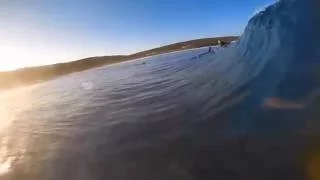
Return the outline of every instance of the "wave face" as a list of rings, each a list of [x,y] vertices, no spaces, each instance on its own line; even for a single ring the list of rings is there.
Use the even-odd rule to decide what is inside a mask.
[[[305,1],[293,0],[283,0],[267,8],[251,19],[239,43],[239,47],[235,51],[237,56],[247,58],[249,63],[263,63],[264,69],[260,76],[267,76],[262,78],[263,82],[263,88],[274,95],[294,99],[299,98],[307,93],[315,85],[314,72],[313,68],[319,61],[319,14],[318,10],[319,6],[318,2],[310,0]],[[273,92],[277,90],[279,92]]]
[[[195,180],[230,179],[265,180],[304,179],[315,176],[313,165],[318,163],[320,135],[320,101],[319,97],[320,73],[319,63],[320,59],[320,3],[316,0],[283,0],[277,2],[254,16],[249,22],[240,40],[226,48],[218,48],[215,53],[208,53],[206,48],[166,54],[118,64],[71,75],[34,86],[27,87],[0,94],[0,179],[9,180],[87,180],[91,179],[130,180],[155,180],[174,179]]]

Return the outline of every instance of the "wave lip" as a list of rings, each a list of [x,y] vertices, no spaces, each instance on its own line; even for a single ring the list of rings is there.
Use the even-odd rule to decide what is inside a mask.
[[[319,64],[320,58],[320,48],[319,44],[320,40],[320,5],[319,1],[313,0],[281,0],[263,10],[251,18],[244,32],[239,41],[232,51],[234,58],[239,59],[244,63],[251,73],[253,78],[257,80],[255,92],[259,97],[266,96],[277,96],[292,99],[298,99],[305,95],[319,85],[320,80],[317,72],[320,71],[320,67],[316,72],[315,69]]]

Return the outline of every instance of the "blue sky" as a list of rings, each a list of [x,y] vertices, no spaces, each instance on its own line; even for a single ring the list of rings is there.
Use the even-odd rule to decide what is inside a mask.
[[[32,66],[74,60],[84,57],[113,54],[127,54],[171,43],[198,38],[231,35],[240,35],[249,19],[256,11],[273,2],[273,0],[0,0],[0,70],[12,69],[27,66]]]

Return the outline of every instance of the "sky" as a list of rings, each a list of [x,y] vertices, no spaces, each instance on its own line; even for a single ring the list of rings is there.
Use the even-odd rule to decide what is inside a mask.
[[[28,66],[35,66],[70,61],[92,56],[126,54],[137,52],[177,42],[200,38],[234,35],[241,35],[249,19],[260,9],[261,9],[275,0],[0,0],[0,71],[10,70]]]

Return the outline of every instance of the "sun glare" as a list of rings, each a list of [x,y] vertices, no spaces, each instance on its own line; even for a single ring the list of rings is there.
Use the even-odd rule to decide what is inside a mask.
[[[7,45],[0,44],[0,71],[8,71],[17,69],[25,67],[35,66],[39,66],[56,63],[79,59],[90,56],[90,54],[81,54],[83,52],[80,50],[66,50],[66,48],[56,47],[48,45],[44,46],[34,45],[30,44],[29,47],[26,45],[21,46],[6,44]],[[92,55],[96,53],[91,53]]]
[[[21,49],[13,47],[7,46],[0,46],[0,71],[6,71],[15,69],[20,68],[24,66],[29,65],[27,64],[33,61],[27,57],[25,53]]]
[[[0,44],[0,71],[8,71],[31,66],[38,66],[46,64],[54,63],[53,59],[54,60],[57,60],[62,59],[58,57],[53,53],[48,52],[43,49],[38,49],[40,48],[34,49],[25,47],[5,46],[1,46]]]

